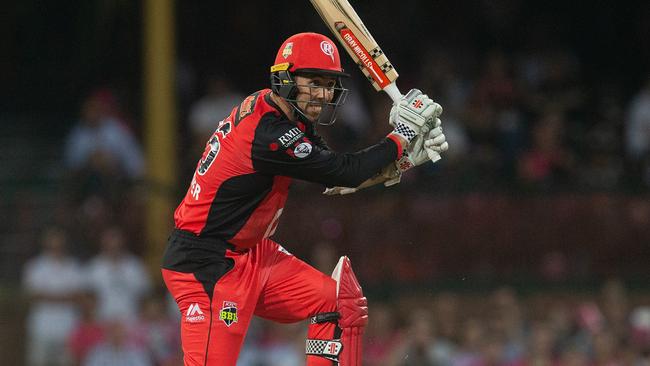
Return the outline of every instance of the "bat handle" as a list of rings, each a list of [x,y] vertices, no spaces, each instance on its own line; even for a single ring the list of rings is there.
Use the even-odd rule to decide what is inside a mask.
[[[399,101],[402,97],[402,95],[395,82],[391,82],[390,84],[386,85],[383,89],[389,96],[393,101],[394,103],[398,103]]]

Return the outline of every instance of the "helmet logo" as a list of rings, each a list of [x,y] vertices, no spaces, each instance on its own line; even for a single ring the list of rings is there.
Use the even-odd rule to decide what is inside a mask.
[[[293,42],[288,42],[285,46],[282,52],[282,56],[286,59],[287,58],[292,54]]]
[[[322,41],[320,44],[321,51],[326,55],[330,57],[333,63],[334,61],[335,63],[334,56],[334,48],[332,44],[326,41]]]

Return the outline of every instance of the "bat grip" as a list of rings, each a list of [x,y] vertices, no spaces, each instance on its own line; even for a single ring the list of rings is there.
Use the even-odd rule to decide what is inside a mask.
[[[390,84],[386,85],[383,89],[389,96],[393,101],[394,103],[398,103],[399,101],[402,97],[402,95],[397,86],[395,82],[391,82]]]

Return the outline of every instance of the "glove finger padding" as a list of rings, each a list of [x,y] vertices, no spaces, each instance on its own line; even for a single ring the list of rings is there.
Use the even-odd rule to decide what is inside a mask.
[[[447,142],[445,140],[445,142],[439,145],[435,145],[430,147],[427,147],[424,149],[434,151],[438,153],[441,153],[447,151],[449,146]]]
[[[440,145],[447,140],[444,134],[440,133],[440,134],[435,136],[434,138],[426,140],[425,142],[425,146],[427,147],[431,147],[435,145]]]
[[[428,148],[425,149],[425,150],[429,159],[430,160],[434,163],[442,159],[440,155],[439,152],[433,150]]]
[[[445,136],[442,132],[441,121],[436,117],[436,127],[427,134],[427,138],[424,142],[424,149],[428,157],[432,162],[436,162],[440,160],[441,156],[440,154],[448,149],[448,144]]]
[[[442,132],[442,128],[441,127],[437,127],[428,132],[428,133],[425,141],[429,141],[443,134]]]
[[[447,150],[448,148],[448,144],[446,141],[446,136],[442,133],[436,136],[436,137],[425,140],[424,144],[425,148],[434,150],[435,151],[439,152],[443,152]]]

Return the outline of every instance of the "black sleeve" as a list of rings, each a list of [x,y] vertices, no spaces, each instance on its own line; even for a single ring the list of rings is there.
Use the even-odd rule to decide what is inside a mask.
[[[313,125],[309,125],[311,126],[307,126],[306,136],[316,145],[320,147],[325,150],[331,150],[324,138],[318,134]]]
[[[267,174],[287,176],[299,179],[323,184],[327,186],[336,186],[355,187],[377,174],[387,165],[397,158],[397,145],[392,140],[386,139],[377,144],[355,153],[337,153],[329,150],[311,140],[297,125],[290,121],[278,119],[270,113],[261,119],[255,133],[252,149],[252,157],[253,167],[257,170]]]

